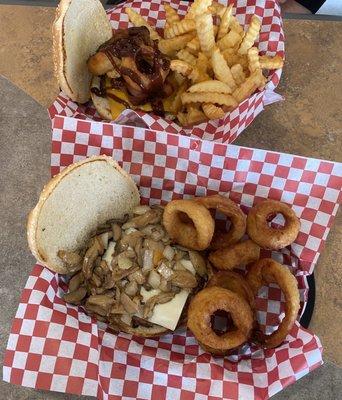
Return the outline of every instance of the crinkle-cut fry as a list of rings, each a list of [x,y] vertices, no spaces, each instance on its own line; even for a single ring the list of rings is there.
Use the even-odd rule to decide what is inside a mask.
[[[143,17],[132,9],[133,8],[126,7],[125,10],[126,14],[128,15],[129,19],[134,26],[144,26],[149,30],[151,39],[154,40],[159,40],[161,39],[157,32],[154,29]]]
[[[189,32],[189,33],[169,39],[163,39],[159,40],[158,47],[161,52],[167,55],[172,56],[174,55],[176,51],[183,49],[187,44],[190,41],[196,36],[196,32]]]
[[[246,79],[246,77],[241,64],[236,64],[231,67],[231,71],[235,81],[239,87]]]
[[[257,47],[253,47],[249,49],[247,53],[248,61],[248,66],[251,73],[261,68],[259,60],[259,52]]]
[[[204,103],[203,105],[202,103],[202,108],[207,118],[212,119],[217,119],[222,118],[225,114],[225,113],[222,108],[215,105],[211,103]]]
[[[198,103],[212,103],[222,105],[229,107],[236,107],[238,104],[233,96],[227,94],[217,93],[192,93],[186,92],[181,95],[183,105],[184,104],[193,103],[193,102]]]
[[[261,56],[259,56],[259,60],[261,68],[264,69],[270,69],[268,70],[282,68],[284,63],[284,61],[281,56],[277,55],[273,57],[265,55]]]
[[[228,48],[233,48],[241,43],[241,36],[235,31],[231,30],[231,31],[219,40],[218,39],[217,45],[221,51],[223,51]]]
[[[213,19],[211,13],[203,13],[203,14],[196,16],[195,23],[196,21],[196,29],[201,49],[201,50],[205,55],[209,56],[212,50],[215,45],[215,39],[213,25]]]
[[[198,37],[197,36],[192,39],[192,40],[187,43],[186,48],[191,54],[196,55],[197,55],[200,49],[200,45]]]
[[[187,114],[184,112],[178,112],[177,114],[177,118],[181,126],[187,126]]]
[[[233,65],[238,64],[242,65],[243,68],[247,68],[248,66],[248,60],[246,55],[240,55],[235,53],[233,49],[227,49],[222,52],[222,53],[229,67],[231,68]]]
[[[231,94],[232,92],[231,87],[226,84],[220,81],[216,80],[207,80],[209,81],[205,81],[197,83],[189,87],[188,91],[192,93],[205,92],[211,92],[222,93]]]
[[[209,60],[208,59],[204,53],[200,52],[196,61],[196,68],[198,72],[199,73],[197,77],[194,76],[193,82],[195,83],[209,80],[211,78],[210,77],[207,72],[210,66]]]
[[[250,49],[253,45],[255,41],[259,34],[261,27],[261,20],[255,15],[253,15],[248,29],[243,39],[239,49],[238,52],[240,54],[247,54],[248,49]]]
[[[170,6],[169,4],[165,3],[162,5],[164,6],[166,22],[170,25],[171,25],[176,22],[180,21],[180,17],[175,9]]]
[[[215,77],[219,80],[225,83],[229,86],[230,86],[233,92],[236,88],[236,84],[230,69],[225,60],[219,49],[216,47],[213,51],[212,53],[211,62],[213,69]]]
[[[262,74],[261,70],[257,70],[251,74],[233,93],[233,97],[237,100],[238,103],[240,103],[254,93],[256,89],[265,84],[265,79]]]
[[[182,35],[188,32],[190,32],[196,29],[195,21],[192,19],[183,19],[183,20],[173,23],[168,30],[169,39],[170,38]]]
[[[218,15],[221,19],[226,10],[226,7],[223,5],[219,3],[213,1],[211,5],[211,6],[208,7],[208,9],[212,14],[213,15]]]
[[[189,125],[193,125],[201,123],[207,120],[207,118],[205,114],[198,108],[198,106],[189,104],[187,108],[188,113],[187,114],[187,124]]]
[[[181,110],[182,106],[181,95],[186,91],[187,87],[187,82],[184,81],[179,87],[176,92],[174,99],[173,99],[171,107],[172,113],[176,115]]]
[[[184,18],[187,19],[194,19],[196,15],[200,15],[205,12],[206,12],[209,6],[211,5],[212,1],[213,0],[194,0],[187,13]]]
[[[221,18],[220,24],[218,29],[217,38],[218,40],[224,37],[228,32],[230,21],[232,14],[232,5],[231,3],[225,10]]]
[[[175,71],[183,75],[184,76],[188,76],[192,73],[193,69],[193,67],[188,63],[182,60],[171,60],[170,66],[170,70]]]
[[[244,36],[244,32],[243,25],[242,27],[238,21],[238,20],[235,16],[231,16],[230,20],[230,24],[229,28],[234,31],[238,33],[243,37]]]
[[[197,61],[197,58],[193,55],[187,50],[185,49],[183,49],[178,52],[177,51],[177,56],[180,60],[184,61],[193,66],[195,66]]]

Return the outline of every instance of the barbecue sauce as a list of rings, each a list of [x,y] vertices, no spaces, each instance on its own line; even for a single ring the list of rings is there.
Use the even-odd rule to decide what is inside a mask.
[[[159,51],[157,41],[152,41],[147,27],[134,27],[126,29],[121,29],[117,30],[112,38],[101,46],[98,50],[104,52],[112,64],[114,69],[123,77],[116,80],[111,80],[112,87],[122,90],[126,92],[131,103],[137,106],[150,102],[154,113],[163,116],[164,114],[162,99],[170,95],[170,85],[165,82],[167,76],[170,68],[170,60],[163,54]],[[92,92],[103,97],[108,96],[128,107],[127,102],[110,93],[106,94],[100,89],[92,88]],[[123,59],[128,60],[133,59],[132,68],[121,65]]]

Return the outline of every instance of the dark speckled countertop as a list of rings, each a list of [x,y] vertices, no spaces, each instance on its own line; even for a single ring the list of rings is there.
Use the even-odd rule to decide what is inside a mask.
[[[54,13],[53,8],[12,6],[0,5],[0,74],[9,80],[0,78],[0,165],[1,169],[0,188],[1,192],[0,217],[3,228],[0,232],[0,243],[2,280],[0,286],[1,302],[0,306],[1,362],[11,322],[16,310],[20,293],[33,264],[33,260],[26,247],[24,220],[29,209],[33,206],[42,187],[49,175],[50,139],[50,122],[44,109],[51,103],[59,90],[53,76],[50,29]],[[337,161],[342,161],[342,114],[340,110],[342,102],[342,21],[327,21],[292,19],[285,21],[286,47],[286,62],[281,82],[277,90],[286,101],[268,106],[235,142],[239,145],[268,149]],[[293,399],[314,400],[341,398],[342,388],[342,337],[341,333],[342,309],[341,297],[342,277],[342,237],[341,212],[337,217],[315,271],[316,281],[316,305],[310,326],[323,342],[325,365],[276,396],[277,400]],[[77,396],[34,391],[1,382],[0,399],[76,399]],[[13,148],[17,149],[15,156],[8,157]]]

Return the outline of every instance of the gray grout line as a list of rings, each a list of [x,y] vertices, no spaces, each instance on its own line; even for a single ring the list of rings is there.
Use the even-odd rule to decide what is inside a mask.
[[[35,6],[56,7],[60,1],[56,0],[50,0],[52,1],[44,0],[0,0],[0,5],[14,5],[31,6]],[[313,20],[336,21],[342,21],[342,16],[328,15],[318,14],[314,15],[310,14],[301,14],[285,13],[284,19],[307,20]],[[116,4],[107,4],[107,0],[101,0],[101,1],[106,9],[113,7]],[[117,0],[116,3],[117,4],[124,1]]]

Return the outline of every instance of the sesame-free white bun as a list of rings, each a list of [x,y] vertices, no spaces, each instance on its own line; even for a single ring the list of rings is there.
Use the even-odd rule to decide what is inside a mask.
[[[99,46],[112,37],[112,31],[110,23],[102,4],[99,0],[61,0],[57,9],[52,29],[53,37],[53,55],[55,72],[59,85],[63,92],[76,102],[83,103],[87,102],[90,98],[90,87],[91,75],[87,67],[87,61],[90,56],[96,53]]]
[[[133,208],[140,203],[139,192],[131,177],[110,157],[104,155],[91,157],[70,165],[48,182],[41,193],[38,203],[30,213],[27,224],[27,236],[30,249],[32,253],[41,264],[58,273],[68,273],[67,269],[57,255],[58,250],[77,251],[84,247],[91,236],[100,225],[111,219],[121,218],[126,214],[132,212]]]

